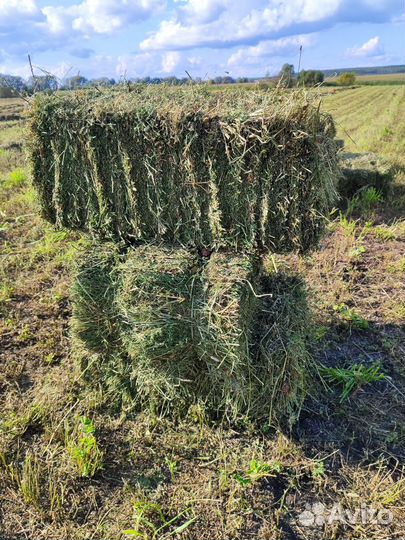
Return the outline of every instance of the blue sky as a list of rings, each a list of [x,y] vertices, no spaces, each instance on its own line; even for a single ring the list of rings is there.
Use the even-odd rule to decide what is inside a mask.
[[[41,68],[60,77],[81,74],[87,77],[132,77],[177,75],[183,77],[186,69],[193,76],[208,78],[223,75],[258,77],[277,73],[284,62],[293,63],[297,68],[299,46],[303,46],[302,69],[318,69],[395,64],[405,64],[405,12],[403,0],[122,0],[0,0],[0,72],[29,76],[27,57],[29,52],[39,73]]]

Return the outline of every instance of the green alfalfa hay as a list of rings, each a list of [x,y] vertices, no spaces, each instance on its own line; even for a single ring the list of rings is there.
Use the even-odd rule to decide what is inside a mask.
[[[308,310],[305,291],[302,283],[297,277],[289,276],[263,268],[261,261],[255,258],[225,252],[213,254],[203,270],[202,277],[204,293],[198,314],[199,339],[196,351],[208,370],[210,386],[207,390],[211,407],[219,412],[232,422],[239,421],[245,417],[260,420],[266,424],[294,423],[298,416],[301,405],[307,391],[307,377],[310,361],[306,340],[308,325]]]
[[[152,409],[164,414],[170,410],[172,414],[179,414],[195,400],[195,385],[200,375],[192,345],[192,321],[190,300],[196,272],[197,257],[184,250],[153,246],[141,246],[123,251],[114,242],[94,243],[80,256],[72,292],[73,313],[72,318],[72,348],[82,379],[89,386],[99,388],[115,410],[121,408],[137,410]],[[190,377],[194,386],[190,390]]]
[[[129,250],[125,261],[119,268],[122,279],[122,285],[117,295],[117,302],[122,320],[122,339],[131,367],[131,376],[136,392],[136,400],[142,406],[159,410],[162,415],[166,409],[181,411],[192,403],[204,376],[195,354],[193,340],[193,298],[197,296],[199,263],[197,255],[186,250],[150,245]]]
[[[123,256],[121,250],[122,246],[109,242],[88,245],[78,259],[71,295],[73,309],[71,321],[71,340],[72,352],[76,362],[80,379],[85,381],[85,386],[100,390],[106,397],[113,409],[118,410],[132,403],[135,388],[131,388],[130,365],[122,343],[121,332],[122,323],[120,314],[116,304],[116,298],[121,279],[118,269]]]
[[[263,272],[260,262],[247,256],[224,253],[213,253],[209,261],[185,250],[150,246],[129,249],[127,254],[116,262],[115,271],[110,271],[111,253],[107,264],[93,266],[94,256],[84,257],[79,275],[81,286],[75,286],[73,318],[74,339],[73,346],[87,381],[103,390],[110,400],[138,410],[152,409],[160,414],[182,415],[194,404],[202,405],[212,418],[223,418],[228,422],[237,423],[247,418],[271,424],[294,420],[305,392],[305,377],[308,361],[305,339],[307,311],[304,292],[300,283],[282,275]],[[103,330],[105,317],[114,321],[113,328],[107,321],[107,331]],[[97,278],[88,280],[83,288],[83,274]],[[106,270],[106,276],[96,276],[100,269]],[[94,252],[99,254],[104,252],[95,247]],[[89,308],[88,297],[93,299]]]
[[[255,377],[255,354],[253,342],[258,315],[261,308],[261,302],[256,293],[261,272],[260,260],[247,255],[224,252],[212,253],[202,270],[201,279],[203,294],[195,300],[197,327],[196,341],[197,355],[208,374],[209,384],[207,391],[207,398],[213,408],[224,414],[230,420],[235,421],[243,415],[249,416],[250,405],[254,399]]]
[[[256,249],[277,251],[306,250],[315,244],[321,232],[324,219],[334,198],[337,167],[333,123],[301,93],[226,92],[213,94],[201,89],[143,88],[131,93],[114,92],[99,95],[89,92],[37,97],[31,109],[30,133],[34,180],[38,187],[45,217],[65,227],[87,230],[96,236],[131,241],[139,239],[162,241],[169,244],[220,247],[251,251]]]
[[[118,319],[119,315],[115,305],[115,298],[119,282],[118,265],[120,258],[118,247],[113,242],[90,247],[79,261],[76,271],[76,276],[72,291],[73,310],[72,331],[76,338],[82,340],[90,351],[97,353],[108,353],[119,341]]]

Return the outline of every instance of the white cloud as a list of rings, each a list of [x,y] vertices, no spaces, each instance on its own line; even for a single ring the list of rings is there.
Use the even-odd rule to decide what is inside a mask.
[[[167,51],[165,52],[147,52],[136,54],[128,54],[119,56],[116,62],[116,74],[120,77],[125,79],[140,78],[147,76],[156,76],[165,77],[169,75],[182,73],[185,77],[185,70],[191,70],[200,63],[201,59],[197,57],[184,58],[178,51]]]
[[[161,22],[159,28],[139,44],[142,50],[176,50],[203,47],[219,48],[240,45],[254,45],[261,41],[312,32],[333,26],[339,22],[381,22],[391,20],[393,16],[403,11],[403,0],[395,0],[327,0],[251,0],[247,2],[238,2],[234,0],[190,0],[185,4],[180,2],[172,17]]]
[[[15,46],[15,42],[20,40],[20,35],[26,33],[27,29],[44,20],[44,16],[34,0],[0,0],[0,48],[2,45],[7,48]]]
[[[0,0],[0,47],[5,48],[10,55],[20,56],[39,51],[75,46],[78,40],[89,39],[93,34],[109,35],[123,28],[146,19],[156,13],[166,5],[166,0],[83,0],[69,5],[46,5],[40,8],[37,0]]]
[[[154,58],[154,54],[150,53],[143,53],[141,54],[128,54],[119,56],[116,65],[116,72],[119,77],[126,79],[148,76],[153,72]]]
[[[271,57],[280,56],[285,56],[298,55],[300,45],[307,47],[312,46],[314,42],[314,36],[292,36],[294,37],[281,38],[277,40],[260,41],[257,45],[248,47],[240,48],[228,58],[228,66],[234,66],[238,67],[247,65],[259,65]]]
[[[36,4],[35,0],[0,0],[0,13],[1,21],[4,22],[4,19],[7,17],[15,18],[16,15],[29,16],[35,16],[41,13]]]
[[[69,6],[50,6],[46,7],[42,10],[46,17],[46,25],[52,33],[57,33],[72,29],[84,33],[109,34],[123,27],[148,17],[155,11],[163,6],[163,0],[83,0],[83,2]]]
[[[186,58],[190,66],[199,66],[202,62],[202,58],[199,56],[191,56]]]
[[[375,36],[360,46],[356,46],[352,48],[348,48],[346,52],[348,56],[361,58],[374,57],[381,56],[385,54],[384,48],[382,44],[379,36]]]
[[[179,13],[179,14],[183,20],[193,23],[210,23],[219,17],[231,4],[231,0],[189,0]]]
[[[61,62],[54,65],[50,68],[49,73],[51,73],[60,81],[69,76],[75,75],[78,74],[74,72],[71,65],[66,62]]]
[[[161,67],[163,72],[171,75],[179,64],[181,59],[181,55],[178,52],[174,51],[169,51],[164,54],[162,58],[162,63]]]

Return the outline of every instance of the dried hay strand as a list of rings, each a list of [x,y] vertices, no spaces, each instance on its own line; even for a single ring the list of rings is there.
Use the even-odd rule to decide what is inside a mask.
[[[353,196],[360,190],[367,187],[373,187],[380,191],[384,195],[389,191],[393,178],[393,168],[391,164],[379,156],[373,153],[368,152],[364,153],[344,153],[340,155],[341,175],[338,186],[338,191],[340,195],[348,198]]]
[[[333,122],[302,92],[260,92],[246,91],[210,93],[204,88],[175,88],[159,87],[138,87],[134,92],[70,92],[65,94],[39,95],[34,99],[30,114],[30,150],[34,181],[38,191],[44,217],[57,225],[91,232],[95,237],[126,241],[155,241],[177,246],[190,246],[233,249],[239,251],[306,251],[316,243],[322,231],[324,219],[334,200],[338,170]]]
[[[111,396],[138,410],[151,409],[159,414],[184,415],[193,404],[203,406],[210,418],[218,418],[230,423],[238,423],[247,419],[272,424],[291,422],[296,418],[306,387],[305,374],[309,358],[305,341],[307,308],[305,302],[305,292],[299,282],[281,275],[264,271],[260,261],[247,255],[224,252],[213,253],[209,260],[183,249],[150,245],[130,248],[126,254],[115,260],[115,270],[111,272],[111,266],[97,262],[96,268],[83,269],[95,262],[92,256],[83,259],[78,277],[83,285],[83,275],[94,276],[84,287],[75,285],[73,319],[73,346],[86,370],[86,377]],[[104,330],[104,316],[115,322]],[[107,275],[97,278],[99,270],[104,269]],[[103,249],[95,248],[94,252],[103,254]]]

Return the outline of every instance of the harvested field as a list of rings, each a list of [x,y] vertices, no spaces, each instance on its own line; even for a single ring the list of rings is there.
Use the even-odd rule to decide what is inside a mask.
[[[382,195],[387,195],[391,187],[394,174],[394,170],[392,164],[375,154],[369,152],[361,153],[350,153],[340,152],[340,159],[342,174],[338,186],[338,190],[341,197],[352,197],[360,191],[372,187],[380,191]]]
[[[292,428],[259,431],[249,423],[235,430],[208,422],[200,408],[194,408],[186,418],[173,420],[152,413],[134,414],[119,406],[119,412],[111,410],[118,397],[90,383],[77,369],[70,346],[71,287],[76,258],[92,245],[81,233],[56,230],[38,217],[38,208],[23,153],[16,147],[0,149],[0,534],[1,540],[64,540],[68,538],[91,540],[131,538],[123,531],[136,530],[149,539],[160,526],[162,538],[183,526],[176,536],[185,540],[268,538],[315,540],[383,540],[402,539],[405,535],[404,475],[405,445],[403,418],[405,387],[404,353],[405,131],[398,119],[405,105],[405,88],[380,86],[341,91],[327,96],[323,105],[332,113],[349,152],[375,152],[390,162],[395,170],[391,192],[367,206],[359,199],[351,213],[333,213],[320,249],[305,256],[269,256],[264,263],[276,278],[305,281],[308,301],[306,327],[315,368],[311,383],[315,388],[304,402],[299,419]],[[359,384],[347,399],[342,399],[343,383],[325,382],[320,369],[340,368],[348,378],[362,364],[366,369],[377,364],[384,379]],[[326,518],[337,503],[351,517],[365,505],[377,513],[390,511],[388,523],[343,521],[316,525],[313,513],[322,503],[326,508]],[[0,122],[0,146],[24,140],[20,123]],[[85,467],[79,457],[87,441],[91,449]],[[303,512],[312,512],[313,522],[302,521]]]

